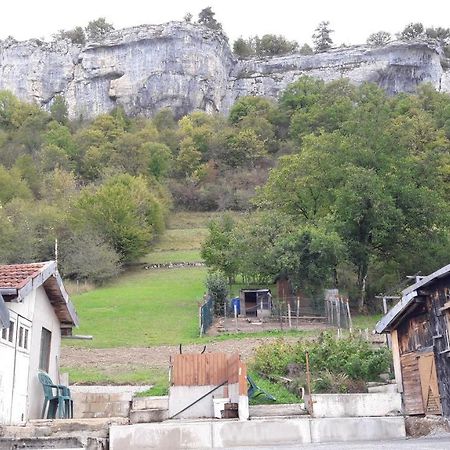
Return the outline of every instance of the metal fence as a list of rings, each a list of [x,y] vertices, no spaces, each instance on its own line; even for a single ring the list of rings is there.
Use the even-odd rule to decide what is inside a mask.
[[[325,305],[327,320],[329,324],[338,328],[339,329],[343,328],[352,330],[352,322],[348,298],[344,298],[340,296],[337,289],[331,289],[325,291]]]
[[[200,336],[206,333],[211,326],[213,322],[214,314],[214,304],[212,299],[209,295],[204,302],[199,308],[199,320]]]

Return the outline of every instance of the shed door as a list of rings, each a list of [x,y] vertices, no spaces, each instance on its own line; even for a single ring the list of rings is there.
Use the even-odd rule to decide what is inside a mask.
[[[424,414],[422,395],[418,363],[418,359],[416,353],[412,352],[401,356],[401,365],[403,384],[403,397],[405,412],[412,415],[417,414]]]
[[[404,389],[403,396],[404,404],[406,413],[411,415],[422,414],[441,414],[441,410],[436,371],[435,361],[433,352],[423,353],[410,352],[401,356],[401,364],[403,384]]]
[[[421,383],[423,406],[426,414],[442,414],[438,385],[435,360],[433,352],[420,354],[418,361],[418,365]]]

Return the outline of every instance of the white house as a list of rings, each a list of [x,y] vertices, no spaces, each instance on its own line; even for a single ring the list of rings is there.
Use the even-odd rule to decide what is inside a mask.
[[[9,265],[0,265],[0,424],[21,424],[29,419],[40,418],[44,398],[43,391],[37,376],[39,370],[45,370],[56,384],[60,381],[59,364],[61,336],[71,334],[73,327],[78,325],[78,319],[74,308],[68,297],[54,261],[38,263]]]

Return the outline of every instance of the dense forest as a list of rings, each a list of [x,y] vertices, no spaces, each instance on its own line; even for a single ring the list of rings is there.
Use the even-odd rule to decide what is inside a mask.
[[[398,282],[405,274],[426,273],[447,262],[449,251],[450,97],[423,85],[416,94],[390,97],[374,85],[353,86],[344,79],[327,84],[305,76],[289,86],[276,103],[261,97],[239,98],[227,117],[194,112],[177,120],[169,110],[162,110],[151,119],[127,117],[119,108],[90,122],[69,121],[63,97],[56,97],[48,113],[34,105],[23,103],[8,92],[0,92],[0,263],[53,259],[55,238],[59,239],[59,266],[66,277],[102,281],[147,252],[152,242],[162,233],[170,210],[219,211],[233,210],[246,211],[249,216],[237,226],[230,217],[210,224],[210,234],[202,253],[211,268],[222,272],[231,279],[239,275],[252,280],[271,280],[284,272],[302,289],[313,291],[336,284],[360,300],[360,306],[374,293]]]

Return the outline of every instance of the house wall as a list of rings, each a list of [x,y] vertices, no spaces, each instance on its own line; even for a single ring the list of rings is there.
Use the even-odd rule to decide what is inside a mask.
[[[31,331],[29,347],[29,358],[21,354],[16,359],[16,364],[21,364],[16,373],[14,381],[16,385],[15,389],[24,393],[28,392],[23,400],[26,406],[22,406],[20,399],[15,399],[13,406],[13,417],[20,417],[21,420],[13,420],[14,423],[20,423],[29,419],[40,418],[44,397],[42,387],[37,378],[39,367],[41,336],[42,327],[47,328],[52,334],[49,367],[49,375],[56,384],[59,379],[59,361],[61,337],[59,321],[43,287],[41,286],[31,291],[20,303],[11,302],[7,303],[8,308],[18,315],[28,319],[31,323]],[[8,374],[12,374],[15,361],[9,358],[7,364],[3,365],[4,360],[1,356],[6,353],[5,349],[0,345],[0,360],[4,371],[9,370]],[[11,388],[6,386],[7,375],[0,370],[0,377],[4,380],[0,384],[11,392]],[[0,414],[0,422],[7,423],[7,419]],[[18,408],[22,410],[18,412],[14,410]]]
[[[59,363],[61,339],[60,323],[48,298],[43,287],[41,285],[35,292],[35,304],[33,317],[32,336],[32,351],[30,355],[29,382],[29,419],[40,418],[44,397],[43,390],[37,376],[39,368],[41,333],[43,327],[52,332],[51,343],[51,347],[48,373],[54,383],[59,385]]]

